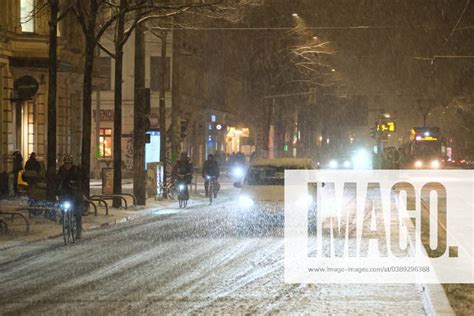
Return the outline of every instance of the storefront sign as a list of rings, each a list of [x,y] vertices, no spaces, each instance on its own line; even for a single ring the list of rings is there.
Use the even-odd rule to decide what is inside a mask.
[[[114,110],[100,110],[100,121],[114,121]],[[96,116],[96,110],[93,110],[93,117],[95,120]]]

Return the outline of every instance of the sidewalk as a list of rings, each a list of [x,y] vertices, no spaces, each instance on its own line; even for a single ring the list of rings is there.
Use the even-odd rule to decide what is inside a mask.
[[[164,213],[168,214],[181,211],[178,206],[177,200],[166,200],[158,201],[153,197],[148,198],[146,202],[146,206],[133,206],[132,199],[127,196],[128,209],[122,208],[112,208],[109,200],[109,215],[106,215],[106,211],[104,206],[98,206],[98,215],[94,216],[94,209],[91,207],[89,216],[83,216],[83,229],[85,232],[107,226],[110,226],[138,219],[148,215]],[[0,233],[0,251],[6,249],[34,241],[44,240],[61,236],[62,234],[62,227],[58,218],[54,221],[43,216],[33,216],[29,218],[30,224],[30,231],[26,233],[26,226],[23,219],[16,217],[12,223],[10,217],[5,215],[0,215],[0,218],[7,222],[8,226],[8,233]],[[204,195],[204,189],[203,182],[198,181],[197,190],[197,195],[192,189],[190,200],[188,205],[190,206],[208,203]],[[0,210],[7,211],[14,211],[16,208],[27,205],[27,199],[23,198],[22,199],[6,200],[0,200]],[[101,194],[101,180],[91,180],[91,194]],[[133,189],[132,179],[123,179],[123,193],[132,193]],[[233,187],[227,178],[221,182],[221,190],[226,191]],[[28,212],[22,211],[21,213],[28,217]]]

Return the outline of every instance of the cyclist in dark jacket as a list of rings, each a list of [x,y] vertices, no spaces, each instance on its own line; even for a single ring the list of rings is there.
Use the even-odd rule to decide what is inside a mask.
[[[70,155],[66,155],[63,161],[63,165],[59,169],[57,174],[58,184],[58,195],[61,200],[70,200],[74,207],[74,215],[76,219],[78,226],[77,236],[78,240],[81,236],[82,226],[82,221],[83,199],[81,187],[82,181],[82,173],[79,167],[75,166],[73,163],[73,157]]]
[[[210,180],[209,177],[214,177],[215,179],[215,183],[218,184],[217,180],[220,174],[220,171],[218,163],[214,158],[213,154],[209,154],[208,157],[203,166],[202,172],[202,176],[204,179],[204,181],[206,196],[207,197],[209,193],[208,191],[209,185]],[[214,190],[214,197],[218,196],[217,195],[218,190],[218,186],[217,184]]]
[[[180,159],[176,163],[173,168],[172,175],[175,180],[179,177],[184,177],[186,180],[187,184],[190,184],[192,179],[193,168],[189,158],[187,154],[186,153],[182,153]]]
[[[175,186],[178,190],[179,194],[178,198],[181,198],[186,200],[189,199],[189,190],[188,185],[191,183],[192,177],[193,168],[189,158],[186,153],[182,153],[179,161],[178,160],[173,168],[172,174]]]

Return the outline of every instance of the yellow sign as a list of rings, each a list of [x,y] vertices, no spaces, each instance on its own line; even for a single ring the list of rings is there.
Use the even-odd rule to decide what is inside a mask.
[[[396,128],[395,122],[391,121],[392,122],[387,122],[379,124],[377,124],[377,131],[380,132],[395,132]]]

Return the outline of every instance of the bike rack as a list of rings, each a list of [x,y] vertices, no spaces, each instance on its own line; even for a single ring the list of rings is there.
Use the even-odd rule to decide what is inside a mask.
[[[94,209],[94,215],[96,216],[98,215],[97,206],[94,202],[94,201],[87,199],[84,195],[83,197],[84,201],[90,205],[92,205]],[[106,206],[106,215],[108,215],[108,208],[107,203]],[[106,202],[104,200],[104,203],[106,203]]]
[[[128,209],[128,204],[126,198],[122,195],[107,194],[105,195],[93,195],[91,196],[91,200],[99,199],[106,200],[112,200],[115,198],[119,198],[123,201],[125,205],[125,209]]]
[[[131,197],[133,201],[133,205],[136,206],[137,204],[137,200],[134,194],[128,193],[123,193],[120,195],[127,196]]]
[[[28,208],[18,208],[14,210],[16,211],[15,212],[10,212],[0,211],[0,215],[10,215],[11,217],[10,221],[13,222],[13,220],[15,216],[19,216],[24,219],[26,226],[26,231],[29,232],[30,230],[30,223],[27,217],[17,211],[24,210]]]

